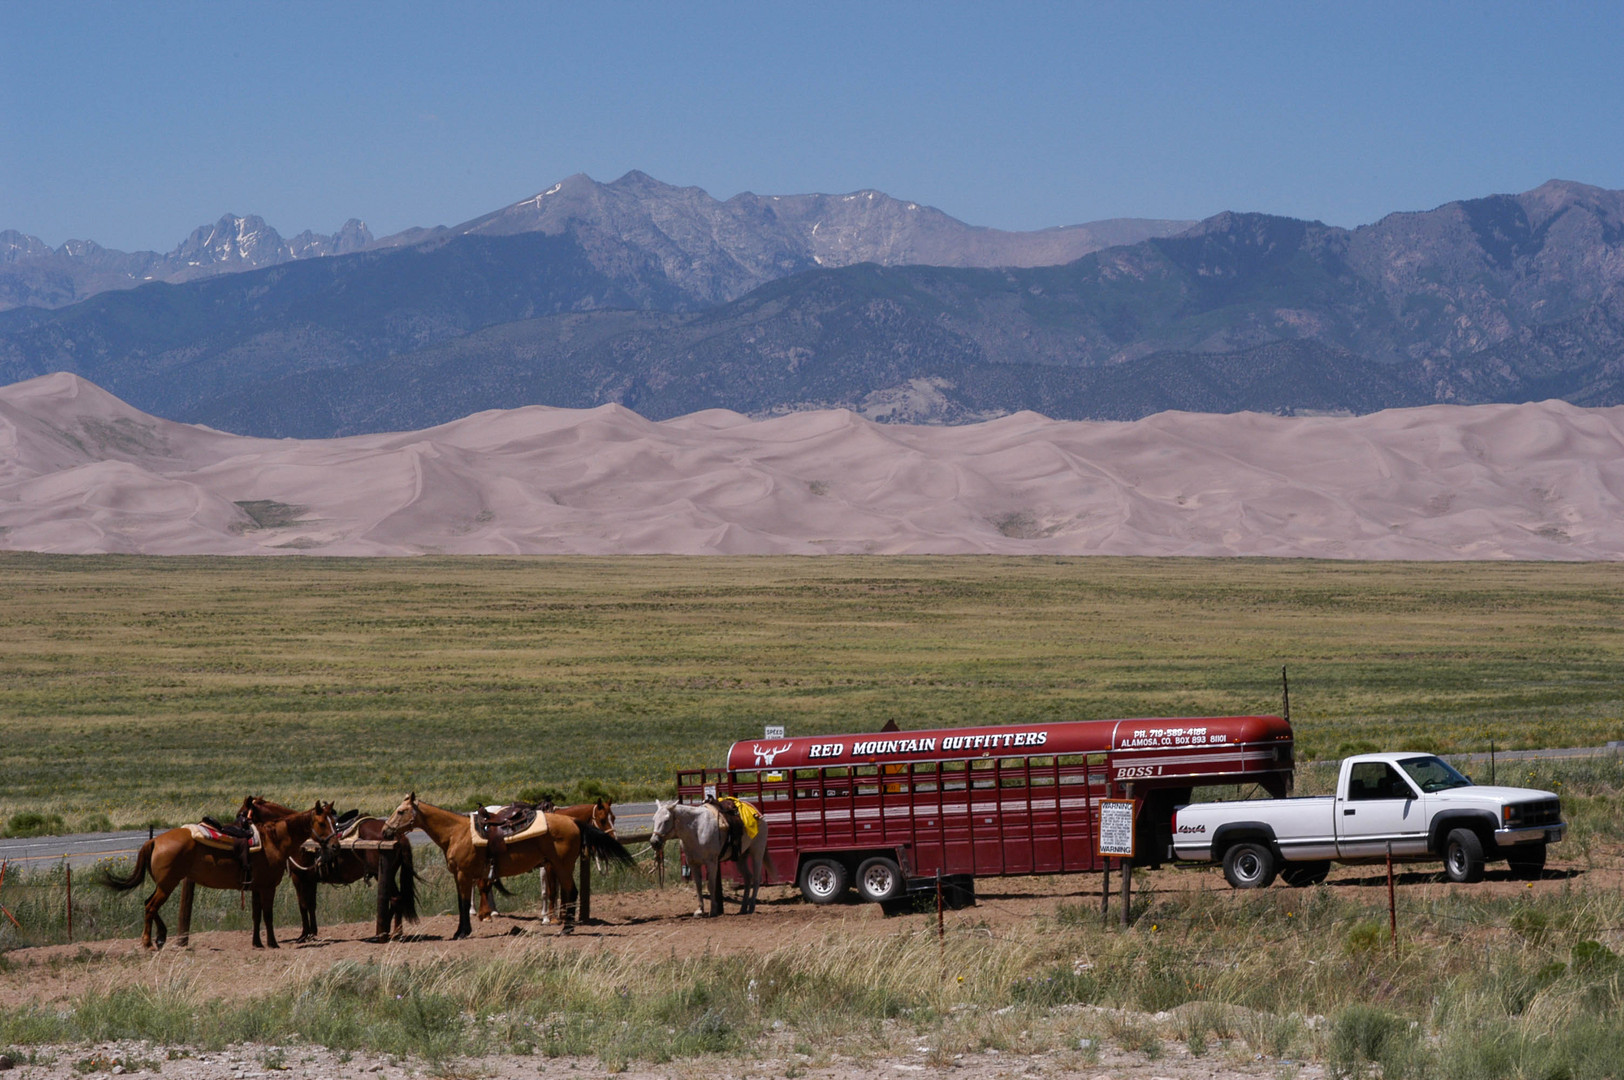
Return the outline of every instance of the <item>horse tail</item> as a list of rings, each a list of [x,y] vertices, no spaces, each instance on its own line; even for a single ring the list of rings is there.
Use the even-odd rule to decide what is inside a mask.
[[[155,845],[155,840],[147,840],[139,850],[134,869],[128,877],[121,878],[114,875],[111,869],[103,868],[99,877],[100,883],[108,889],[119,892],[131,891],[141,885],[147,875]]]
[[[604,831],[589,823],[581,823],[579,827],[582,839],[583,851],[629,866],[635,866],[635,858],[619,841]]]
[[[397,849],[399,860],[399,887],[397,895],[397,911],[404,921],[415,924],[419,921],[415,900],[415,885],[417,878],[414,867],[412,844],[403,838]]]

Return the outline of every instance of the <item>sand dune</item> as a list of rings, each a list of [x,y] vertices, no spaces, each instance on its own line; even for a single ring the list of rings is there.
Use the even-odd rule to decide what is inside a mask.
[[[0,389],[0,549],[69,552],[376,555],[570,553],[1027,553],[1445,559],[1624,559],[1624,408],[1582,409],[1561,402],[1397,410],[1352,419],[1164,413],[1133,423],[1053,421],[1029,412],[955,429],[876,424],[844,411],[798,413],[759,421],[717,409],[656,423],[615,405],[582,411],[537,407],[481,413],[430,430],[319,441],[252,439],[152,418],[75,376],[60,373]]]

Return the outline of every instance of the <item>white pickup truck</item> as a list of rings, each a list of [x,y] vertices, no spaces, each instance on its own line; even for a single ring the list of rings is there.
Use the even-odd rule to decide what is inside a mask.
[[[1176,808],[1172,824],[1174,856],[1181,861],[1221,861],[1227,881],[1237,889],[1267,887],[1278,873],[1287,884],[1304,887],[1325,880],[1332,861],[1356,863],[1386,860],[1390,844],[1395,861],[1442,860],[1449,880],[1472,883],[1482,878],[1486,861],[1504,858],[1517,878],[1536,878],[1545,865],[1547,844],[1562,840],[1565,831],[1559,799],[1554,793],[1524,788],[1477,786],[1437,756],[1419,753],[1382,753],[1353,756],[1342,762],[1335,795],[1191,804]]]

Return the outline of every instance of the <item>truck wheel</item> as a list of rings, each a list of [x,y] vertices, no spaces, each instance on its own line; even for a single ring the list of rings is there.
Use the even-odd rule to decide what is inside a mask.
[[[1545,843],[1513,846],[1508,853],[1508,863],[1512,876],[1518,880],[1536,880],[1540,878],[1546,865],[1547,847]]]
[[[865,901],[880,902],[890,900],[902,894],[906,885],[901,870],[895,861],[886,857],[875,857],[866,860],[859,865],[856,877],[856,887],[859,894]]]
[[[838,901],[849,887],[849,876],[846,867],[837,860],[826,858],[815,858],[807,861],[803,866],[800,878],[799,887],[804,897],[813,904],[827,905]]]
[[[1469,829],[1457,828],[1449,833],[1445,844],[1444,860],[1446,876],[1450,881],[1458,883],[1473,883],[1483,880],[1485,863],[1482,844],[1477,835]]]
[[[1306,887],[1321,883],[1327,878],[1331,865],[1329,860],[1314,861],[1288,864],[1280,870],[1280,877],[1288,885],[1294,887]]]
[[[1235,889],[1247,889],[1264,888],[1272,883],[1276,875],[1275,858],[1271,850],[1263,844],[1252,842],[1242,842],[1228,849],[1223,857],[1223,868],[1226,879]]]

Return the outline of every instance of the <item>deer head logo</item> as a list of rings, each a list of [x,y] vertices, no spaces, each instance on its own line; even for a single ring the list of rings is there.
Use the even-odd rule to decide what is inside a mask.
[[[781,746],[764,748],[759,744],[753,744],[753,749],[756,765],[764,765],[770,768],[773,764],[775,758],[781,753],[791,748],[792,744],[785,743]]]

